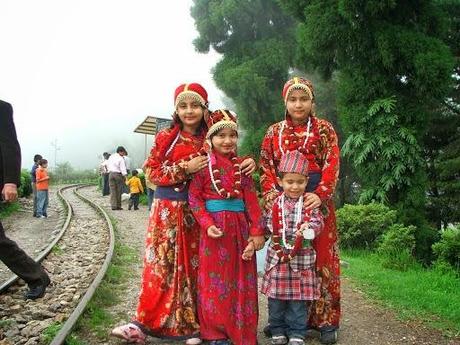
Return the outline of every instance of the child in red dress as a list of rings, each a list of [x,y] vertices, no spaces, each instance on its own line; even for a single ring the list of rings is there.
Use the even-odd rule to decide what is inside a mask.
[[[208,125],[207,141],[211,148],[208,158],[208,169],[203,169],[194,176],[189,188],[189,204],[201,228],[198,281],[198,314],[201,332],[201,338],[209,341],[215,345],[223,345],[231,343],[237,345],[257,345],[258,306],[256,260],[253,249],[260,249],[264,244],[262,217],[252,177],[241,175],[240,166],[241,158],[235,155],[238,136],[236,120],[233,114],[226,110],[219,110],[212,113],[207,121]]]

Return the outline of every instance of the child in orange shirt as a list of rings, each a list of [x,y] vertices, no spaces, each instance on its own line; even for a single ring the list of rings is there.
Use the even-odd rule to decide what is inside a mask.
[[[47,218],[47,210],[49,199],[48,191],[49,183],[49,177],[47,171],[48,161],[45,159],[40,159],[38,162],[39,167],[36,170],[36,179],[37,201],[37,218]]]
[[[145,192],[144,191],[141,181],[139,177],[137,177],[138,173],[138,171],[133,169],[132,173],[132,177],[126,181],[126,185],[129,187],[130,191],[130,197],[128,206],[128,210],[130,210],[134,205],[134,210],[138,210],[139,200],[140,194]]]

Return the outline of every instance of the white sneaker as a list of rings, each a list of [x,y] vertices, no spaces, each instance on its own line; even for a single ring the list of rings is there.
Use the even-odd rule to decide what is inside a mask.
[[[185,341],[185,344],[188,345],[198,345],[202,343],[202,340],[200,338],[196,337],[192,338],[190,338]]]

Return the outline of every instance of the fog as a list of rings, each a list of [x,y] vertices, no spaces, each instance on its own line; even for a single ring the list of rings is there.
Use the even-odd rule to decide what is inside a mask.
[[[126,148],[135,168],[145,159],[145,135],[132,132],[148,116],[170,118],[173,111],[173,93],[176,86],[183,82],[195,81],[203,84],[208,91],[211,107],[215,109],[222,106],[222,95],[213,82],[210,71],[220,58],[213,51],[205,55],[196,53],[191,42],[198,36],[190,14],[191,0],[173,0],[160,2],[149,0],[124,1],[118,0],[81,0],[77,1],[57,0],[32,1],[3,0],[0,9],[0,37],[2,44],[2,53],[0,57],[0,99],[13,104],[15,124],[22,150],[22,164],[24,168],[30,168],[34,154],[39,153],[49,160],[51,169],[57,163],[69,162],[75,169],[91,169],[97,167],[104,151],[114,152],[117,146],[122,145]],[[149,152],[153,137],[147,136],[147,152]]]

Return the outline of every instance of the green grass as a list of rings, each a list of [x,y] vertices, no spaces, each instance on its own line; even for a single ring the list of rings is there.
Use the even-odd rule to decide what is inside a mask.
[[[16,212],[20,209],[20,205],[18,202],[14,202],[12,203],[0,203],[0,219],[4,219],[12,214]]]
[[[62,327],[62,324],[58,322],[55,322],[42,331],[41,340],[42,341],[46,344],[50,344],[54,338],[58,333]],[[75,336],[71,335],[66,339],[65,344],[68,345],[88,345],[75,337]]]
[[[77,324],[74,336],[78,338],[78,334],[86,334],[91,333],[101,340],[106,340],[108,335],[108,330],[110,330],[115,322],[114,317],[106,309],[117,304],[120,300],[120,292],[122,285],[132,274],[128,268],[131,264],[136,262],[138,254],[135,249],[121,244],[116,240],[114,252],[111,263],[102,282],[97,289],[81,318],[79,320]],[[115,237],[117,238],[116,220],[111,218],[115,231]]]
[[[414,264],[402,271],[382,267],[388,259],[365,251],[357,251],[343,250],[341,257],[350,264],[348,268],[342,268],[343,276],[349,277],[362,288],[365,293],[371,297],[380,301],[385,305],[395,310],[402,319],[418,318],[440,330],[448,336],[460,336],[460,279],[453,270],[451,271],[424,268],[420,265]]]

